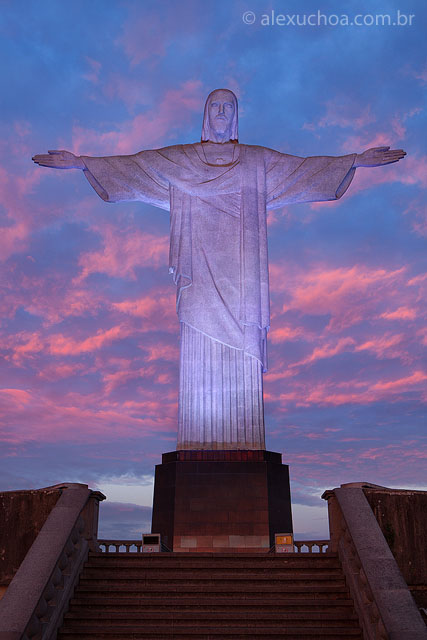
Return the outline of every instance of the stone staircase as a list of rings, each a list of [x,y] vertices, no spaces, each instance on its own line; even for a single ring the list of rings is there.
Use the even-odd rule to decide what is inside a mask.
[[[339,561],[335,554],[238,554],[166,553],[156,554],[122,553],[97,553],[89,556],[57,640],[114,640],[161,639],[222,640],[283,638],[287,640],[362,640],[362,635]]]

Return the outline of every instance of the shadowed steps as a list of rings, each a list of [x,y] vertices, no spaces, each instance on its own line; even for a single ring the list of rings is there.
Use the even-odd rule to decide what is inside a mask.
[[[340,640],[346,638],[361,640],[362,636],[338,559],[334,554],[290,554],[285,556],[252,554],[115,554],[92,554],[86,564],[57,640],[115,640],[176,638],[209,639],[268,638]]]

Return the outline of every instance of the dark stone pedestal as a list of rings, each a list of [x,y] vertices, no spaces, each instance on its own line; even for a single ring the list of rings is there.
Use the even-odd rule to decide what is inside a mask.
[[[274,534],[292,532],[292,523],[288,466],[281,463],[281,454],[265,451],[194,451],[186,450],[162,454],[162,464],[156,466],[153,507],[152,532],[161,534],[163,542],[173,551],[223,552],[228,551],[267,551],[274,543]]]

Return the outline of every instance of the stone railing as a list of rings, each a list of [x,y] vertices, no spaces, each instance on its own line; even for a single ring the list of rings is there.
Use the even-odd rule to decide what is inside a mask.
[[[98,544],[99,550],[104,553],[142,553],[142,540],[117,540],[99,539]],[[329,540],[298,540],[294,541],[295,553],[307,553],[311,554],[320,553],[324,553],[329,550],[330,542]],[[275,550],[273,546],[271,550]]]
[[[98,542],[99,551],[106,553],[115,553],[119,552],[126,553],[142,553],[142,540],[113,540],[99,539]]]
[[[329,551],[330,544],[330,540],[310,540],[306,541],[302,540],[294,540],[294,545],[296,553],[307,553],[311,554],[316,553],[324,553]]]
[[[399,569],[361,487],[352,486],[326,491],[322,497],[328,501],[329,521],[331,537],[330,551],[338,553],[359,620],[362,627],[364,640],[426,640],[427,636],[426,628]]]
[[[97,530],[99,501],[105,498],[102,493],[90,491],[86,485],[72,484],[58,485],[62,493],[9,585],[0,603],[0,640],[54,640],[62,621],[84,563],[88,556],[89,549],[97,550],[96,534]]]

